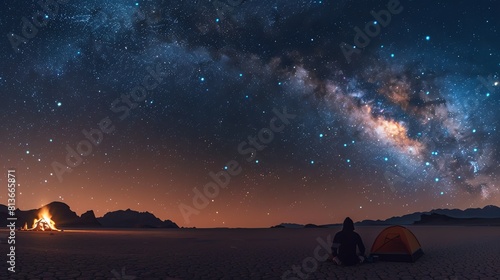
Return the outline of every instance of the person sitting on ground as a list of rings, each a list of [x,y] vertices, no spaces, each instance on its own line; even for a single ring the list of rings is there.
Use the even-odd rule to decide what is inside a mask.
[[[352,220],[348,216],[344,221],[342,231],[338,232],[333,239],[332,250],[333,262],[339,265],[343,265],[348,266],[353,265],[364,262],[365,247],[361,238],[359,234],[354,231],[354,224]],[[358,247],[360,255],[357,254],[357,247]]]

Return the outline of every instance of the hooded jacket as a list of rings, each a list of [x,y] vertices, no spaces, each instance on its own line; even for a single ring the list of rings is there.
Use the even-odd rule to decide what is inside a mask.
[[[359,234],[354,231],[354,224],[352,220],[348,216],[344,221],[342,230],[335,235],[332,246],[332,253],[333,257],[337,256],[344,265],[352,265],[360,262],[359,261],[357,250],[358,247],[361,256],[365,254],[365,247],[361,238]]]

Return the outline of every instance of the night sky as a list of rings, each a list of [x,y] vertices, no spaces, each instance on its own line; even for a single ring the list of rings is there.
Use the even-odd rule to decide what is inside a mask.
[[[117,209],[148,211],[163,219],[170,219],[182,226],[211,227],[266,227],[284,222],[327,224],[340,222],[348,215],[355,220],[384,218],[437,208],[463,208],[499,205],[500,115],[500,5],[499,1],[332,1],[258,1],[254,0],[188,1],[148,0],[66,1],[41,1],[53,4],[43,7],[33,1],[5,0],[1,4],[0,82],[1,116],[0,161],[6,177],[8,167],[16,168],[19,182],[17,204],[21,209],[37,208],[53,201],[66,202],[78,215],[92,208],[98,217]],[[210,172],[229,182],[219,187]],[[6,192],[0,192],[0,203],[7,204]],[[194,196],[208,192],[208,200]]]

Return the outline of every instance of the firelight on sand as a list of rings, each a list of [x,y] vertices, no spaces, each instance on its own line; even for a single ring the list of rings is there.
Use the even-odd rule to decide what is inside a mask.
[[[51,218],[52,216],[46,208],[44,208],[39,211],[38,215],[38,219],[34,219],[34,220],[32,228],[27,229],[27,224],[25,224],[22,230],[33,231],[62,231],[55,227],[55,223]]]

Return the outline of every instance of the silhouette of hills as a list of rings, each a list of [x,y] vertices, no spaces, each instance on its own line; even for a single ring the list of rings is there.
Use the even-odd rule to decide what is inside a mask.
[[[365,220],[357,222],[354,224],[363,226],[386,225],[470,225],[500,225],[500,207],[489,205],[482,208],[471,208],[463,210],[457,209],[436,209],[425,212],[417,212],[401,216],[397,216],[382,220]],[[283,223],[272,227],[273,228],[294,228],[315,227],[310,224],[304,225],[288,223]],[[343,224],[328,224],[326,225],[315,226],[317,227],[337,227]]]
[[[177,224],[176,224],[170,220],[163,221],[156,217],[152,213],[146,212],[139,212],[128,209],[126,210],[120,210],[106,213],[103,217],[98,218],[98,221],[105,227],[128,228],[178,228]]]
[[[425,214],[421,215],[421,219],[419,221],[415,221],[414,225],[467,225],[472,226],[477,225],[500,226],[500,218],[455,218],[440,214],[434,213],[430,214]]]
[[[482,208],[469,208],[464,210],[456,209],[435,209],[430,211],[424,212],[416,212],[414,213],[396,217],[392,217],[388,219],[384,220],[364,220],[355,224],[362,225],[394,225],[392,224],[407,225],[416,224],[416,222],[421,220],[423,216],[437,214],[448,217],[458,219],[460,220],[454,221],[456,225],[461,219],[465,219],[474,218],[479,219],[500,218],[500,207],[489,205]],[[423,224],[427,219],[423,222],[418,224]],[[467,220],[462,220],[460,221],[464,222]],[[448,221],[452,221],[451,219]]]
[[[139,212],[128,209],[124,211],[122,210],[106,213],[102,218],[96,218],[94,213],[91,209],[80,216],[73,212],[68,205],[62,202],[53,202],[37,209],[25,210],[15,209],[15,217],[17,217],[16,226],[21,227],[26,223],[30,229],[33,224],[33,220],[39,218],[38,215],[41,209],[46,208],[52,216],[51,218],[59,229],[70,228],[106,227],[113,228],[113,227],[122,228],[179,228],[176,224],[169,220],[162,221],[149,212]],[[0,204],[0,226],[4,227],[7,225],[8,207]]]
[[[60,202],[52,202],[38,209],[25,210],[15,209],[15,215],[17,218],[16,225],[21,228],[26,222],[29,228],[32,226],[34,219],[38,218],[39,211],[44,207],[48,209],[57,227],[61,229],[70,228],[104,227],[109,228],[179,228],[177,224],[169,220],[162,221],[151,213],[147,212],[140,212],[129,209],[125,210],[120,210],[106,213],[103,217],[97,218],[92,210],[87,211],[80,216],[73,212],[67,204]],[[384,220],[365,220],[357,222],[354,224],[367,226],[374,225],[474,225],[495,225],[500,226],[500,207],[489,205],[482,208],[471,208],[463,210],[457,209],[436,209],[425,212],[417,212],[401,216],[392,217]],[[337,227],[342,224],[332,224],[320,225],[310,224],[304,225],[293,223],[282,223],[271,228],[320,228]],[[7,224],[8,210],[7,206],[0,204],[0,226],[4,228]]]

